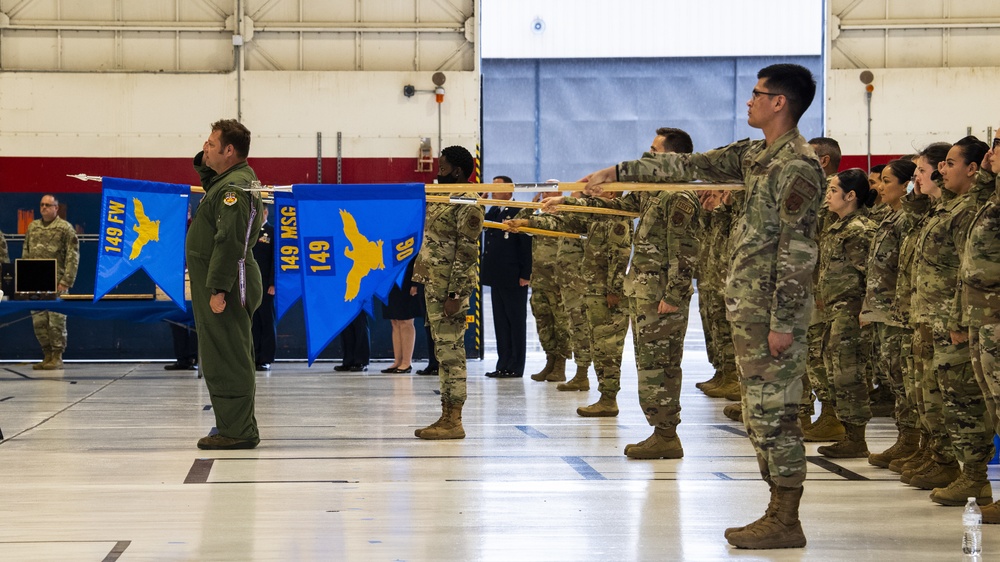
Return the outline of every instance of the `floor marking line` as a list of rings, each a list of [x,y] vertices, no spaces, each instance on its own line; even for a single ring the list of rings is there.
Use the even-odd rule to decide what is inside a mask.
[[[574,456],[563,456],[562,459],[587,480],[607,480],[607,478],[580,457]]]
[[[103,562],[113,562],[117,561],[122,553],[127,549],[131,542],[132,541],[118,541],[112,549],[108,554],[103,560]]]
[[[869,481],[870,479],[843,467],[821,456],[807,456],[806,460],[830,472],[838,475],[850,481]]]
[[[515,425],[515,427],[529,437],[534,438],[539,438],[546,439],[549,437],[547,435],[530,426],[526,425]]]
[[[184,481],[185,484],[202,484],[207,483],[208,478],[214,463],[214,459],[195,459]]]

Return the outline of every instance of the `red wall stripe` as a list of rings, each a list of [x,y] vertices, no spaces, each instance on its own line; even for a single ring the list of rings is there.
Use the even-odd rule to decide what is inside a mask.
[[[106,176],[173,183],[198,184],[198,177],[193,170],[191,158],[94,158],[72,157],[0,157],[0,192],[100,193],[101,184],[97,182],[83,182],[66,176],[82,173],[97,176]],[[342,183],[397,183],[408,182],[431,183],[436,178],[433,172],[416,173],[417,158],[344,158],[342,162]],[[283,185],[299,183],[317,183],[316,158],[252,158],[248,161],[264,184]],[[333,158],[322,158],[322,183],[337,183],[337,160]]]

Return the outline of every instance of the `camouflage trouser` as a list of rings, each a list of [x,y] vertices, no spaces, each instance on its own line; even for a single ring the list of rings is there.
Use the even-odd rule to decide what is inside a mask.
[[[564,310],[569,320],[569,338],[574,360],[578,367],[589,367],[592,361],[590,345],[591,341],[590,325],[587,319],[585,292],[585,287],[582,280],[575,281],[561,291]]]
[[[681,367],[684,339],[688,322],[689,306],[686,302],[676,313],[662,314],[657,313],[658,302],[642,301],[630,297],[629,302],[638,379],[638,395],[640,404],[649,425],[663,429],[670,429],[680,424],[680,395],[682,379]]]
[[[442,403],[463,404],[466,400],[466,356],[464,338],[466,327],[466,314],[469,308],[469,298],[463,299],[459,307],[459,312],[451,316],[446,316],[444,310],[445,295],[432,295],[430,291],[425,291],[426,312],[435,346],[435,355],[439,364],[438,370]]]
[[[532,313],[535,319],[539,342],[546,354],[553,355],[558,358],[565,359],[571,356],[569,344],[568,321],[561,302],[561,293],[558,286],[545,284],[547,285],[532,285],[530,301]]]
[[[913,354],[915,358],[915,385],[918,400],[917,406],[921,416],[921,421],[930,438],[928,446],[934,453],[937,460],[941,462],[950,462],[955,459],[952,444],[944,422],[943,399],[935,365],[934,351],[935,347],[934,338],[931,327],[926,324],[918,324],[915,328],[913,338]]]
[[[706,286],[706,298],[704,303],[708,308],[707,320],[709,324],[712,337],[711,345],[714,349],[716,360],[712,361],[714,367],[723,373],[736,373],[735,353],[732,340],[732,331],[729,321],[726,316],[725,302],[721,289],[710,290]],[[702,317],[704,322],[705,315],[703,312]]]
[[[769,326],[764,323],[749,323],[733,322],[733,337],[743,393],[742,411],[749,438],[756,452],[760,472],[765,481],[784,487],[800,487],[806,478],[806,460],[802,429],[797,419],[802,392],[802,380],[805,374],[807,353],[806,330],[797,328],[793,332],[793,343],[778,359],[771,355],[768,342]]]
[[[829,318],[826,327],[823,344],[827,376],[834,398],[838,418],[841,422],[864,426],[872,416],[869,400],[869,387],[863,363],[864,354],[862,350],[864,343],[857,314],[851,308]]]
[[[895,399],[895,406],[894,415],[898,428],[916,428],[918,424],[916,406],[906,391],[904,383],[904,361],[901,353],[903,337],[909,331],[901,327],[879,322],[873,324],[879,352],[878,365],[878,371],[887,374],[890,386]]]
[[[721,294],[716,287],[699,279],[697,286],[699,313],[702,323],[706,346],[706,350],[709,361],[716,370],[721,370],[719,348],[719,344],[716,340],[717,334],[714,328],[714,314],[720,307],[724,319],[725,313],[725,307]]]
[[[38,341],[43,349],[50,348],[56,352],[62,352],[66,349],[67,342],[66,315],[54,312],[44,311],[32,311],[32,321],[35,334]]]
[[[990,324],[975,328],[970,328],[970,345],[972,362],[977,382],[984,394],[988,418],[995,433],[1000,433],[1000,387],[1000,324]]]
[[[602,395],[615,397],[620,389],[621,367],[624,343],[629,324],[629,316],[627,302],[623,301],[615,308],[608,307],[606,297],[588,296],[586,309],[592,337],[591,348],[595,370],[598,378],[598,388]]]
[[[913,412],[914,427],[923,430],[925,426],[921,412],[922,408],[916,386],[915,374],[916,368],[913,342],[914,338],[914,332],[912,328],[904,327],[901,330],[897,349],[890,351],[899,355],[902,360],[903,383],[906,402]]]
[[[831,392],[826,369],[826,363],[824,357],[824,337],[827,326],[826,322],[819,322],[810,325],[807,331],[807,362],[806,369],[808,380],[813,392],[821,402],[833,405],[833,396]]]
[[[860,328],[860,356],[862,371],[869,389],[873,388],[877,385],[884,385],[891,390],[891,383],[888,373],[883,370],[880,361],[880,348],[876,331],[876,327],[874,323],[870,323]]]
[[[945,424],[952,443],[955,458],[963,464],[983,470],[994,454],[993,441],[994,431],[988,420],[983,392],[976,380],[973,369],[969,341],[953,346],[949,332],[934,332],[934,362],[938,375],[944,406],[943,410]]]

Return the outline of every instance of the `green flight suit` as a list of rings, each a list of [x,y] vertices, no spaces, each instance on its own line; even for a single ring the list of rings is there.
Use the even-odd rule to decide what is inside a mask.
[[[205,195],[193,215],[186,239],[186,252],[191,284],[192,303],[199,348],[199,367],[208,388],[216,418],[216,426],[221,436],[259,443],[259,436],[255,414],[255,370],[251,330],[253,313],[261,303],[263,289],[260,271],[252,253],[263,221],[263,206],[260,196],[242,189],[258,179],[245,160],[219,175],[202,164],[202,152],[194,158],[194,165],[200,176]],[[213,289],[226,292],[226,307],[222,313],[216,314],[209,308]]]

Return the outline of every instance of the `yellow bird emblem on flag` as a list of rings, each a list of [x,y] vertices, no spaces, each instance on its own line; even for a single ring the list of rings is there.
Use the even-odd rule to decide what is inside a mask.
[[[345,247],[344,255],[352,260],[354,263],[346,278],[345,302],[351,301],[359,295],[361,281],[371,271],[375,269],[384,269],[383,249],[383,240],[372,242],[360,233],[353,215],[341,208],[340,213],[344,226],[344,233],[351,245],[350,247]]]
[[[137,224],[133,226],[133,230],[139,234],[133,243],[129,259],[132,260],[136,259],[141,253],[142,248],[150,241],[159,242],[159,230],[160,220],[153,221],[146,216],[142,202],[137,198],[133,198],[135,216]]]

